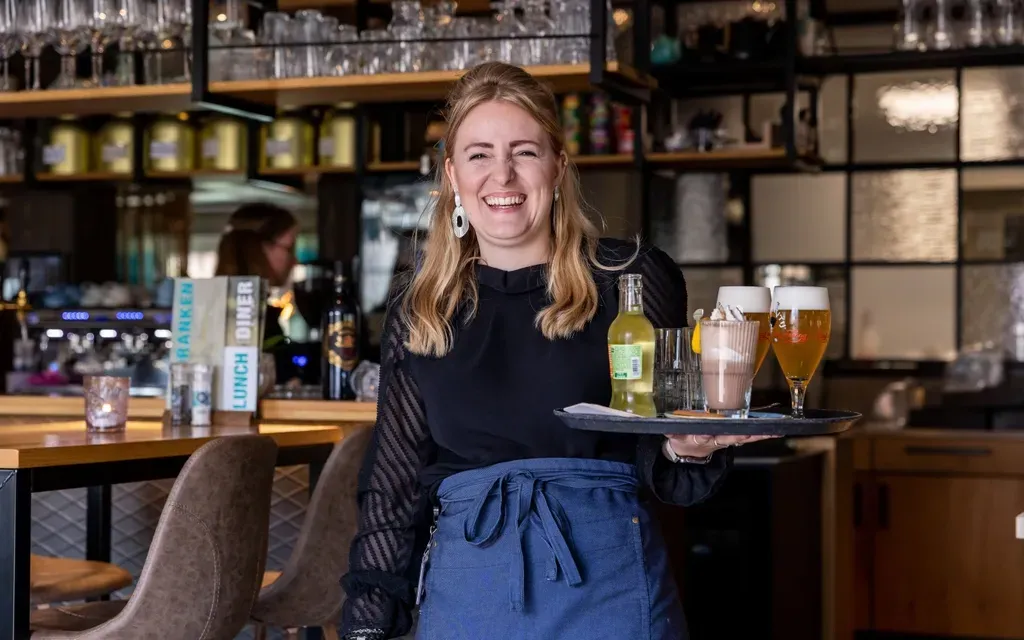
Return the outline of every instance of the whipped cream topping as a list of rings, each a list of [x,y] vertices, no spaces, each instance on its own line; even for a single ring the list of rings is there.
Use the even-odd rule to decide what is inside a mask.
[[[720,321],[745,321],[746,319],[741,306],[737,305],[724,305],[719,302],[711,315],[711,320]]]

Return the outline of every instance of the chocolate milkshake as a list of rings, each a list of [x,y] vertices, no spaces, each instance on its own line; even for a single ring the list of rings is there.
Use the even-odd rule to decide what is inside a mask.
[[[702,320],[700,332],[702,371],[705,400],[705,411],[729,417],[747,417],[750,405],[750,396],[758,341],[759,323],[742,319],[742,313],[731,309],[727,319]]]

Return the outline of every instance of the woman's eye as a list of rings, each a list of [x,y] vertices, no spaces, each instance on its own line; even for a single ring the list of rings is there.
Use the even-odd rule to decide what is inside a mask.
[[[485,155],[481,153],[475,153],[470,156],[469,160],[476,160],[481,159],[485,157]]]
[[[531,150],[524,150],[519,153],[519,155],[523,155],[531,157],[537,157],[537,153]]]

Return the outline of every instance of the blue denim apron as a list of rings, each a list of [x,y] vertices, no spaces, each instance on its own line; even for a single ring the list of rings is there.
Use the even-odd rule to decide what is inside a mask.
[[[514,461],[456,474],[441,483],[438,493],[440,512],[424,563],[417,640],[685,640],[686,634],[684,618],[663,542],[646,508],[638,501],[636,469],[628,464],[596,460],[551,458]]]

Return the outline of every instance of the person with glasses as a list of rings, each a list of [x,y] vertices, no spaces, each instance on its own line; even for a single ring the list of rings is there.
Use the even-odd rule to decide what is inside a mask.
[[[271,286],[279,287],[287,284],[292,270],[296,263],[296,243],[299,230],[298,222],[289,211],[273,205],[261,203],[243,205],[230,216],[219,243],[216,276],[258,275],[268,281]],[[279,322],[282,309],[272,306],[267,309],[264,341],[284,334]]]

